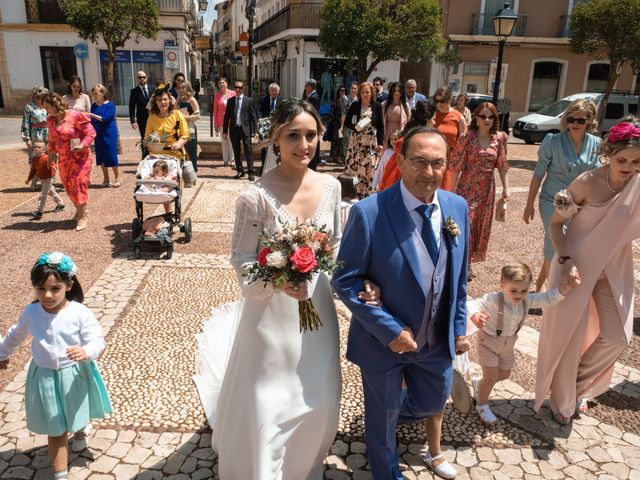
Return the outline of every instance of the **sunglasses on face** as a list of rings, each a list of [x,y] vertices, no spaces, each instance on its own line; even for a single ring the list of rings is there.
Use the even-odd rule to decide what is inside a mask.
[[[571,124],[576,123],[580,125],[584,125],[587,121],[587,118],[582,118],[568,117],[567,119],[567,123]]]
[[[483,120],[494,120],[495,118],[495,116],[493,115],[486,115],[480,114],[482,115],[478,115],[479,118]]]
[[[238,90],[236,89],[243,89],[243,86],[239,86],[235,85],[234,88],[234,89]]]
[[[438,98],[440,99],[435,99],[435,102],[438,103],[447,103],[447,100],[444,98]]]
[[[145,79],[148,77],[144,76],[139,76],[136,78],[141,79]]]

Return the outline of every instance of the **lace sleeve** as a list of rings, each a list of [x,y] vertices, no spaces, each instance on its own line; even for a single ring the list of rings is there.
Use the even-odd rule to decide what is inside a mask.
[[[236,203],[235,220],[232,245],[231,263],[237,273],[242,295],[246,298],[261,300],[268,298],[273,292],[273,286],[259,280],[251,283],[243,275],[245,266],[256,261],[259,247],[259,238],[264,226],[264,209],[257,194],[251,191],[247,191],[240,196]]]
[[[560,190],[554,197],[554,206],[556,211],[562,216],[566,218],[570,218],[579,212],[580,206],[575,203],[572,194],[567,190]]]

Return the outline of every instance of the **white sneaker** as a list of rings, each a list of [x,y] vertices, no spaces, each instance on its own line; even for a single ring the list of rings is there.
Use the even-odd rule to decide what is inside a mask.
[[[497,422],[497,417],[493,413],[490,408],[488,404],[483,405],[477,405],[476,410],[480,417],[483,422],[488,424],[492,424]]]
[[[432,457],[429,451],[421,455],[426,465],[437,475],[441,477],[446,479],[451,480],[455,479],[457,475],[456,469],[446,460],[442,461],[439,465],[433,467],[433,461],[437,460],[443,457],[442,453],[436,455]]]
[[[92,427],[89,422],[85,427],[74,434],[71,447],[71,451],[76,453],[81,452],[87,448],[88,443],[88,439],[92,431]]]

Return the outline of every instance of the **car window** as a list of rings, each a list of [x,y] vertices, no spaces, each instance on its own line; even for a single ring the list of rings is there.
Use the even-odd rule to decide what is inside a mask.
[[[558,101],[544,107],[535,113],[552,117],[556,117],[562,114],[571,102],[565,99]]]
[[[605,119],[618,119],[624,116],[624,105],[621,103],[608,103],[605,114]]]
[[[637,113],[637,107],[638,107],[637,103],[633,102],[629,104],[628,105],[628,113],[632,115],[636,115]]]

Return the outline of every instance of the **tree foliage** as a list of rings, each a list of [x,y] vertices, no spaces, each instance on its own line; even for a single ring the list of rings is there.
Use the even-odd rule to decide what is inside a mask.
[[[111,92],[114,84],[113,67],[115,60],[115,50],[124,46],[126,41],[133,35],[155,39],[160,27],[158,19],[159,13],[156,0],[60,0],[60,8],[65,15],[69,24],[76,30],[81,38],[96,43],[100,36],[104,40],[108,54],[107,73],[107,87]]]
[[[599,106],[597,121],[601,125],[611,91],[614,89],[624,64],[629,63],[634,67],[640,64],[640,0],[591,0],[575,7],[571,16],[570,25],[571,32],[570,43],[571,50],[576,53],[585,54],[597,59],[610,59],[610,79]]]
[[[365,81],[380,62],[388,60],[429,61],[441,50],[445,43],[441,35],[441,12],[438,0],[324,0],[321,12],[318,42],[323,53],[330,57],[344,57],[356,60],[359,80]]]

